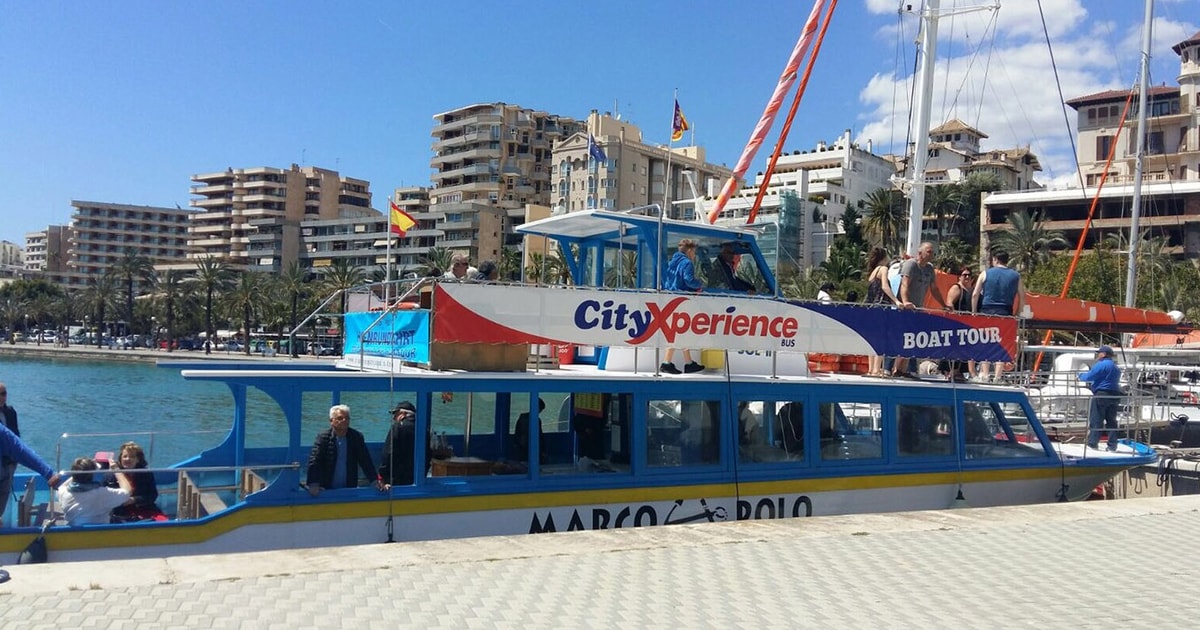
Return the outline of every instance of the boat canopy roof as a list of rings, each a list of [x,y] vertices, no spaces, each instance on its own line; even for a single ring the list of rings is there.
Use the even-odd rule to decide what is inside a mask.
[[[722,247],[730,246],[736,256],[749,256],[771,295],[775,292],[776,283],[774,273],[761,252],[758,241],[763,226],[726,226],[684,221],[663,217],[660,205],[652,204],[618,211],[595,209],[560,214],[524,224],[515,228],[519,233],[545,237],[559,243],[566,262],[578,286],[605,286],[604,268],[615,266],[613,259],[616,252],[634,252],[639,259],[634,288],[658,288],[675,243],[684,238],[696,240],[700,267],[705,268]],[[589,260],[603,260],[604,264],[592,264]],[[657,261],[648,266],[645,261]]]

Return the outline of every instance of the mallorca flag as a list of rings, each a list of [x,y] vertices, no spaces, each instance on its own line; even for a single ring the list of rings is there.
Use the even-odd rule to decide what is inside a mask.
[[[689,123],[682,112],[677,100],[675,100],[671,139],[673,142],[682,140],[683,136],[683,132],[690,129]]]
[[[413,217],[402,210],[393,201],[389,201],[390,207],[389,226],[389,230],[397,236],[404,237],[407,231],[417,225],[417,221]]]
[[[607,159],[606,155],[601,147],[596,142],[593,136],[589,133],[588,142],[588,152],[592,159],[599,164],[600,163],[605,163]]]

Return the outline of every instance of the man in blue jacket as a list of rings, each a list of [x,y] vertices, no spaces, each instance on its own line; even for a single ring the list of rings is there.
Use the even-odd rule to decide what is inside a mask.
[[[1093,393],[1090,409],[1089,426],[1087,442],[1089,448],[1098,448],[1101,428],[1107,429],[1107,451],[1115,451],[1117,446],[1117,412],[1121,396],[1120,383],[1120,368],[1115,364],[1112,347],[1105,345],[1097,349],[1097,362],[1086,372],[1078,376],[1080,380],[1086,382]]]
[[[59,484],[59,475],[41,458],[18,437],[2,423],[0,423],[0,458],[13,461],[29,468],[46,478],[51,488],[56,488]],[[0,475],[6,478],[0,480],[0,484],[11,489],[11,478],[7,478],[12,469],[4,466],[0,471]],[[8,503],[10,492],[5,492],[0,498],[0,518],[2,518]]]

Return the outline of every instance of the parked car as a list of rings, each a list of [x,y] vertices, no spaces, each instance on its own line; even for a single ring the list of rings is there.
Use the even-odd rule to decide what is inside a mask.
[[[315,354],[318,356],[337,356],[339,353],[332,347],[326,346],[319,344],[314,345]]]

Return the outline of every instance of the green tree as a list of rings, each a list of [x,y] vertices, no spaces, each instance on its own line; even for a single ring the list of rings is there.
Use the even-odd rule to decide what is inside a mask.
[[[200,291],[205,295],[204,309],[205,317],[206,353],[211,353],[211,348],[215,342],[215,330],[212,323],[214,300],[230,287],[233,276],[233,270],[223,261],[211,255],[197,261],[195,279]]]
[[[162,309],[165,316],[164,323],[166,330],[166,348],[168,352],[174,351],[174,344],[177,314],[179,310],[191,305],[195,300],[193,288],[195,283],[189,283],[185,274],[181,270],[169,269],[157,273],[154,285],[154,297],[158,307]]]
[[[959,192],[959,204],[957,208],[957,215],[951,223],[952,230],[959,238],[976,247],[980,245],[978,230],[983,194],[1000,191],[1003,187],[998,176],[992,173],[973,172],[958,184]]]
[[[228,291],[225,298],[232,314],[241,317],[242,329],[244,336],[244,351],[247,356],[251,354],[251,333],[256,316],[261,315],[272,299],[269,289],[268,277],[263,272],[247,271],[237,275],[237,279]]]
[[[289,331],[295,331],[298,325],[299,306],[301,301],[306,295],[308,291],[308,271],[302,267],[298,261],[294,261],[284,269],[282,274],[277,280],[277,284],[280,294],[288,300],[290,308],[290,322]],[[289,348],[292,358],[298,355],[294,334],[289,337]]]
[[[125,249],[122,256],[111,268],[111,273],[121,278],[125,307],[124,314],[127,324],[128,332],[132,332],[134,325],[134,300],[137,295],[136,291],[137,283],[140,282],[145,285],[153,284],[154,276],[153,261],[130,247]]]
[[[439,275],[449,272],[454,252],[440,247],[431,247],[422,259],[418,271],[423,276],[429,276],[433,270],[438,271]]]
[[[942,243],[947,232],[947,221],[953,222],[958,215],[957,209],[961,204],[961,190],[956,184],[939,184],[927,188],[925,199],[925,216],[932,215],[935,221],[938,244]]]
[[[120,280],[109,271],[99,276],[94,277],[84,293],[83,300],[94,316],[93,320],[97,326],[96,343],[97,347],[101,347],[105,331],[105,320],[106,312],[114,303]]]
[[[993,249],[1001,249],[1009,253],[1010,265],[1019,272],[1029,272],[1049,259],[1053,251],[1067,247],[1067,243],[1061,232],[1045,228],[1041,219],[1041,214],[1036,212],[1031,216],[1025,209],[1008,214],[1008,229],[992,233],[991,245]]]
[[[16,298],[9,296],[4,297],[0,297],[0,316],[9,332],[8,340],[10,345],[15,344],[15,332],[18,322],[22,321],[26,310],[25,304]]]
[[[867,251],[867,241],[864,237],[861,224],[862,218],[862,214],[854,206],[847,204],[840,219],[840,222],[843,234],[838,236],[843,236],[849,243],[858,247],[864,251]]]
[[[950,237],[941,241],[935,263],[938,269],[955,274],[965,266],[973,268],[977,267],[980,259],[977,248],[956,237]]]
[[[881,188],[868,194],[865,204],[866,213],[862,223],[864,233],[868,235],[872,244],[879,245],[890,252],[901,251],[903,238],[908,220],[904,207],[904,197],[894,189]]]
[[[622,251],[614,261],[605,268],[605,286],[616,288],[636,288],[638,258],[636,252],[630,251]]]
[[[499,278],[502,280],[515,281],[520,279],[522,258],[522,250],[518,248],[506,247],[502,247],[500,258],[498,265]]]
[[[348,290],[365,283],[366,275],[362,268],[355,266],[345,259],[336,259],[325,271],[321,278],[321,284],[327,293],[340,292],[339,303],[339,312],[344,317],[347,308]],[[343,337],[342,341],[344,347],[345,321],[340,328]]]

